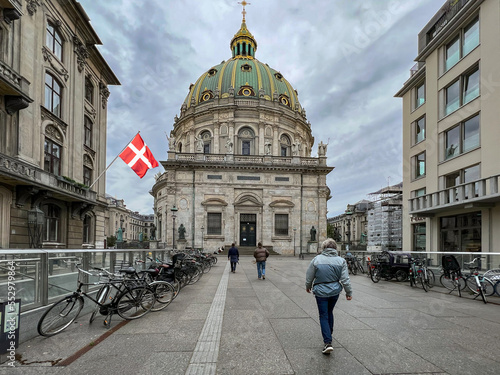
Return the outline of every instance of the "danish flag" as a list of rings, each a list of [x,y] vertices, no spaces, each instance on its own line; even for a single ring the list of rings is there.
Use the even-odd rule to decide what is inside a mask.
[[[158,163],[153,156],[152,152],[150,150],[144,142],[140,135],[141,134],[137,134],[127,147],[119,154],[119,157],[129,166],[134,170],[137,175],[141,178],[145,175],[148,170],[153,168],[158,167]]]

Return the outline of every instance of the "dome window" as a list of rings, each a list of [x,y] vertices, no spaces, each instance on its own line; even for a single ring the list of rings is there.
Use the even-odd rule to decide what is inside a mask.
[[[241,66],[241,70],[244,72],[251,72],[252,70],[252,66],[248,64],[245,64]]]
[[[216,75],[217,71],[218,73],[217,69],[213,68],[208,71],[208,76],[212,77],[212,76]]]
[[[280,103],[289,107],[291,107],[290,100],[288,97],[288,96],[282,94],[281,96],[280,94],[279,101]]]
[[[214,98],[214,95],[212,91],[210,90],[205,89],[202,93],[201,95],[200,102],[204,102],[210,100]]]
[[[283,79],[283,77],[281,73],[278,72],[274,74],[275,78],[279,80],[280,81],[284,80]]]
[[[246,86],[241,86],[239,92],[238,90],[238,95],[241,96],[256,96],[254,91],[252,87],[248,85],[244,85]]]

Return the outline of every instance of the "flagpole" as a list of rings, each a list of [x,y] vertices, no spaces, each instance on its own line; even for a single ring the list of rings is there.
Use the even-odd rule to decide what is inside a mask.
[[[116,160],[119,156],[129,145],[138,134],[140,134],[140,131],[137,131],[139,132],[135,135],[134,136],[118,154],[111,162],[106,168],[97,178],[90,186],[89,189],[93,187],[95,184],[105,173]]]

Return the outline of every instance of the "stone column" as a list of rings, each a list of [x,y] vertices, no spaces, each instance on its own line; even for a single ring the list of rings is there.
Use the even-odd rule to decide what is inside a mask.
[[[225,149],[224,152],[221,152],[220,147],[220,135],[219,137],[220,123],[215,121],[214,126],[213,146],[214,148],[213,153],[216,154],[225,153]]]
[[[279,128],[277,125],[273,125],[273,144],[272,155],[275,156],[280,156],[279,147],[280,147],[279,142]]]
[[[265,155],[264,145],[265,141],[265,124],[264,122],[260,122],[259,125],[259,134],[258,153],[256,154],[261,155]]]

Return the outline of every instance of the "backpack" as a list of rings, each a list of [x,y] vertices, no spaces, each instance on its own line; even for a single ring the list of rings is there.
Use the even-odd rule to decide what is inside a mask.
[[[450,277],[450,271],[454,271],[458,273],[458,275],[461,275],[461,268],[459,263],[455,256],[451,255],[443,255],[442,258],[442,265],[444,273],[446,277]]]

